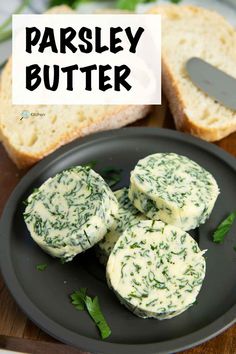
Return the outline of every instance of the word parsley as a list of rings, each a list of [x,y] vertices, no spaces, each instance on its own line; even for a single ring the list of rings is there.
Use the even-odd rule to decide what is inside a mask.
[[[233,223],[236,218],[236,211],[230,213],[228,217],[219,224],[213,235],[213,241],[217,243],[222,243],[224,240],[226,235],[229,231]]]
[[[44,264],[40,264],[36,265],[36,269],[39,271],[44,271],[47,267],[48,266],[45,262]]]
[[[93,298],[89,297],[87,294],[87,290],[86,288],[82,288],[78,291],[74,291],[70,296],[71,302],[75,307],[78,310],[82,311],[86,309],[98,328],[100,332],[101,338],[104,339],[110,336],[111,332],[111,330],[104,317],[101,311],[98,298],[97,296]]]
[[[122,169],[117,169],[112,167],[108,167],[103,169],[102,169],[100,173],[109,186],[110,187],[114,186],[115,185],[119,182],[120,182],[121,178]]]

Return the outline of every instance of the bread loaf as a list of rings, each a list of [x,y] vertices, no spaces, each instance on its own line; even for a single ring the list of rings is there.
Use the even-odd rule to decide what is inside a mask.
[[[157,13],[162,15],[162,52],[163,88],[164,92],[167,97],[175,122],[177,129],[190,133],[208,141],[216,141],[235,131],[236,131],[236,112],[225,107],[196,87],[189,78],[185,66],[186,62],[192,57],[199,57],[236,78],[236,32],[226,20],[222,16],[215,12],[198,7],[177,5],[165,5],[158,6],[150,10],[151,13]]]
[[[117,128],[124,126],[144,117],[150,109],[150,106],[140,105],[95,105],[91,106],[85,105],[31,105],[33,106],[12,105],[11,98],[12,85],[11,81],[11,66],[12,62],[10,58],[2,72],[0,84],[0,114],[1,140],[9,155],[19,168],[25,168],[29,167],[41,159],[61,146],[75,139],[95,132]],[[68,6],[59,6],[48,11],[48,13],[74,13]],[[24,114],[24,119],[21,118]]]

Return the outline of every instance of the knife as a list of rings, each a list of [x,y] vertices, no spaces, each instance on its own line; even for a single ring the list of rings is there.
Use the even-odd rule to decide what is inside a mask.
[[[215,100],[220,103],[224,105],[224,106],[233,110],[236,110],[236,79],[219,69],[200,58],[194,57],[186,61],[186,69],[191,80],[195,85]]]

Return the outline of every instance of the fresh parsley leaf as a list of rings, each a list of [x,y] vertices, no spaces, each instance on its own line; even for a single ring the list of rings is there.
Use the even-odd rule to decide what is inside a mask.
[[[116,7],[123,10],[134,11],[139,3],[148,3],[156,1],[154,0],[117,0],[116,3]],[[80,3],[89,2],[93,0],[50,0],[49,3],[49,8],[55,6],[61,5],[63,4],[67,5],[73,9],[76,9]],[[182,0],[170,0],[170,2],[174,3],[178,3]]]
[[[85,300],[87,309],[91,317],[94,321],[100,332],[102,339],[104,339],[110,336],[111,332],[111,330],[104,317],[101,311],[97,295],[93,300],[92,298],[88,296],[87,295]]]
[[[223,242],[226,235],[229,231],[233,223],[236,218],[236,211],[230,213],[228,217],[219,224],[213,235],[213,241],[217,243],[221,243]]]
[[[121,178],[122,169],[117,169],[112,167],[108,167],[103,169],[102,169],[100,173],[101,175],[110,187],[114,186],[115,185],[119,182],[120,182]]]
[[[92,169],[96,166],[97,162],[98,161],[92,160],[94,161],[91,161],[82,165],[84,167],[90,167],[88,168]]]
[[[82,288],[78,291],[73,292],[70,296],[72,304],[74,305],[76,309],[81,311],[84,310],[85,310],[85,301],[87,289],[86,288]]]
[[[169,1],[175,4],[177,4],[181,2],[183,0],[171,0]]]
[[[134,11],[139,3],[147,3],[156,1],[154,0],[118,0],[117,2],[117,6],[118,8],[123,10]]]
[[[63,4],[67,5],[73,9],[76,9],[78,7],[79,3],[84,2],[86,1],[82,0],[50,0],[49,3],[49,8],[51,7],[58,6]]]
[[[48,266],[45,262],[44,264],[40,264],[36,265],[36,269],[39,271],[44,271],[47,267]]]
[[[87,290],[86,288],[82,288],[78,291],[73,292],[70,296],[72,304],[74,305],[76,309],[81,310],[85,310],[85,307],[86,308],[91,318],[92,318],[99,330],[102,338],[103,339],[107,338],[111,334],[111,330],[104,317],[100,308],[99,301],[97,296],[92,299],[90,296],[86,295]]]

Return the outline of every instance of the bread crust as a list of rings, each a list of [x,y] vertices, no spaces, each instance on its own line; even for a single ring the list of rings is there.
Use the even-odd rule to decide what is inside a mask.
[[[177,129],[184,132],[189,133],[193,135],[209,142],[217,141],[236,131],[236,123],[231,125],[219,128],[213,127],[207,127],[197,124],[192,120],[188,116],[185,112],[185,105],[181,94],[178,88],[178,85],[167,64],[163,57],[162,62],[162,82],[163,90],[165,94],[168,101],[171,112],[174,118],[175,124]]]
[[[11,86],[12,58],[9,59],[3,70],[0,80],[0,103],[1,107],[0,116],[0,138],[9,156],[20,169],[28,168],[63,145],[68,143],[77,138],[83,137],[89,134],[101,131],[119,128],[132,123],[148,114],[152,106],[144,105],[136,105],[111,106],[107,111],[102,113],[101,116],[96,118],[96,120],[90,119],[83,119],[77,128],[72,127],[64,129],[64,133],[60,134],[58,138],[53,140],[38,152],[28,150],[23,146],[17,146],[12,142],[11,135],[5,127],[2,117],[7,111],[11,111],[12,106],[9,97],[11,90]],[[66,14],[75,13],[67,6],[62,6],[64,5],[51,8],[47,13],[52,14]],[[15,130],[13,126],[11,130]]]
[[[219,127],[208,127],[195,122],[194,120],[190,118],[186,112],[186,106],[182,95],[179,88],[178,81],[173,74],[164,51],[162,52],[162,84],[164,93],[167,98],[171,112],[174,118],[175,124],[177,129],[205,140],[211,142],[219,140],[236,131],[236,120],[230,124],[223,125]],[[164,5],[160,5],[150,10],[149,13],[159,13],[163,15],[177,15],[179,11],[188,11],[194,14],[206,14],[213,13],[223,25],[227,27],[230,31],[235,32],[232,26],[226,22],[224,18],[216,12],[207,10],[202,8],[190,5],[188,6]]]
[[[89,124],[84,123],[79,130],[75,131],[67,132],[60,136],[60,139],[54,142],[48,147],[43,151],[39,153],[34,152],[32,153],[17,149],[11,143],[8,136],[4,134],[3,128],[1,134],[2,143],[11,159],[12,159],[19,169],[24,169],[28,168],[63,145],[67,144],[77,138],[83,137],[96,132],[120,128],[124,126],[132,123],[148,114],[150,110],[150,106],[137,105],[137,106],[129,105],[131,106],[125,106],[121,109],[116,111],[113,115],[108,114],[95,122],[89,122]]]

